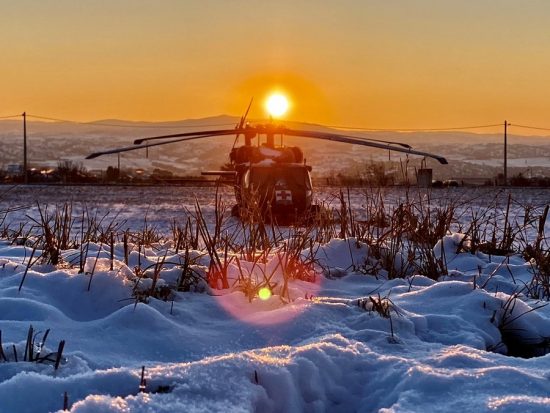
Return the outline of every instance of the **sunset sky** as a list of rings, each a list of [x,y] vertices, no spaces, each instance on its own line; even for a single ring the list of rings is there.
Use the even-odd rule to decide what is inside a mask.
[[[463,0],[371,1],[367,0],[175,1],[114,0],[110,1],[39,0],[0,1],[0,92],[0,116],[26,112],[85,121],[108,118],[156,121],[212,116],[222,114],[241,115],[252,95],[260,102],[274,89],[286,92],[293,101],[289,119],[330,124],[387,128],[446,127],[509,121],[550,128],[550,0]],[[251,112],[251,117],[265,117],[263,106],[256,103]]]

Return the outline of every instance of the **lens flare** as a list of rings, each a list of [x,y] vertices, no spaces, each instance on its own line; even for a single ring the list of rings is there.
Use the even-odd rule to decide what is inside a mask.
[[[271,296],[272,295],[271,290],[267,287],[263,287],[258,291],[258,295],[261,300],[268,300]]]
[[[288,109],[289,105],[288,99],[283,94],[279,93],[275,93],[268,98],[266,102],[266,107],[269,114],[274,117],[278,117],[284,115]]]

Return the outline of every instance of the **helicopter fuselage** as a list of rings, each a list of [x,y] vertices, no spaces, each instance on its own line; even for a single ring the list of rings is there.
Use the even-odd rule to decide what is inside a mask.
[[[258,210],[265,216],[273,216],[279,220],[295,218],[309,212],[312,206],[313,192],[310,173],[312,167],[305,164],[302,151],[297,147],[275,147],[272,141],[260,146],[246,145],[232,149],[230,159],[235,169],[235,191],[237,206],[234,210],[234,215],[241,215],[246,211]]]
[[[287,218],[294,219],[310,212],[313,198],[313,191],[310,173],[311,167],[305,164],[293,163],[277,163],[269,159],[258,163],[240,167],[241,173],[237,175],[236,190],[237,203],[241,211],[258,208],[264,216],[272,216],[280,220]]]

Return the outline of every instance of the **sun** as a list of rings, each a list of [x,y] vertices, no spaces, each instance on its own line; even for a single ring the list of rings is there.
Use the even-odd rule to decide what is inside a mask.
[[[267,98],[266,104],[266,108],[269,114],[273,117],[278,117],[284,115],[288,109],[289,105],[289,101],[288,101],[287,97],[280,93],[274,93]]]

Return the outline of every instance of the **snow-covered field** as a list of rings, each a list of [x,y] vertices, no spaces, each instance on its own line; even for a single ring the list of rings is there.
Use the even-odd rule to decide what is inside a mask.
[[[44,245],[4,240],[0,241],[0,328],[3,353],[0,357],[0,413],[62,411],[66,391],[70,412],[432,412],[465,411],[478,412],[550,412],[550,340],[550,308],[532,296],[536,265],[519,254],[496,255],[477,251],[461,251],[462,233],[478,211],[495,213],[500,223],[507,204],[508,191],[456,189],[419,193],[396,189],[383,192],[355,190],[344,194],[359,218],[368,219],[368,203],[377,196],[389,208],[411,198],[438,206],[455,205],[458,217],[450,232],[431,249],[434,257],[443,257],[448,272],[435,280],[415,269],[405,278],[388,279],[388,272],[381,268],[372,247],[353,237],[309,244],[297,257],[310,264],[301,267],[288,257],[293,239],[288,239],[261,259],[241,255],[227,266],[228,289],[215,289],[200,281],[186,292],[171,288],[181,279],[187,260],[196,274],[205,274],[211,259],[200,247],[185,254],[166,239],[139,247],[131,243],[127,265],[122,241],[115,242],[112,271],[110,249],[103,241],[87,243],[83,272],[79,274],[80,247],[63,250],[61,264],[56,266],[37,260]],[[14,229],[23,223],[31,226],[44,209],[71,202],[74,217],[83,212],[117,222],[119,230],[143,231],[144,226],[169,235],[174,219],[183,223],[198,201],[208,221],[214,216],[214,188],[172,188],[38,187],[0,189],[0,211],[9,211],[3,223]],[[525,205],[536,216],[550,200],[550,190],[513,190],[508,220],[525,220]],[[33,362],[23,361],[30,324],[34,330]],[[319,201],[334,204],[339,190],[325,189],[318,192]],[[145,296],[147,291],[167,287],[166,300]],[[59,341],[66,340],[58,369],[45,356],[55,360]],[[404,260],[408,251],[387,249],[386,257],[394,253]],[[220,195],[231,204],[231,190],[223,189]],[[40,345],[46,330],[50,329],[45,346]],[[513,357],[509,354],[535,355],[530,358]],[[525,234],[535,242],[532,229]],[[291,263],[294,277],[287,277]],[[146,382],[141,381],[142,365]]]
[[[513,158],[507,160],[509,167],[516,167],[521,168],[523,167],[527,169],[533,167],[546,167],[550,166],[550,162],[548,157],[535,157],[533,158]],[[502,165],[502,159],[464,159],[464,162],[474,163],[474,164],[490,166],[498,167]]]

